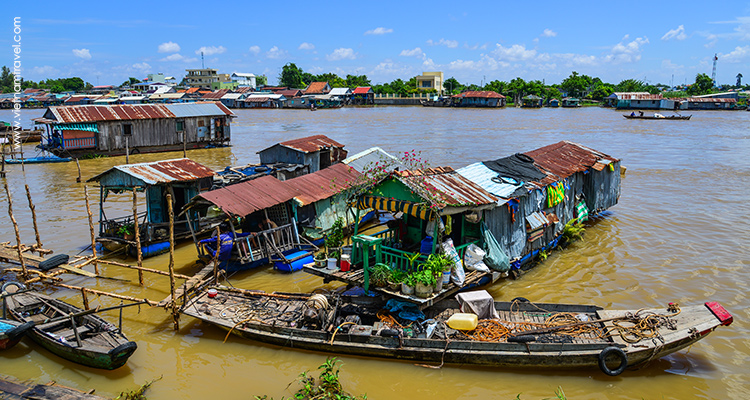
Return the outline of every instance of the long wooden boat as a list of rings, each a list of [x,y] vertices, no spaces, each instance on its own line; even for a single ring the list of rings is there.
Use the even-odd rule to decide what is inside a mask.
[[[658,117],[659,116],[648,116],[644,115],[642,116],[638,115],[632,116],[634,115],[622,114],[627,119],[632,119],[655,120],[689,120],[692,115],[683,116],[681,115],[674,115]]]
[[[34,291],[26,291],[6,298],[8,312],[17,321],[26,323],[30,322],[36,325],[27,333],[33,340],[51,352],[70,361],[91,367],[111,370],[123,366],[136,349],[136,343],[128,340],[116,327],[98,316],[90,314],[59,320],[59,318],[83,312],[83,310],[62,301]]]
[[[0,318],[0,350],[4,350],[9,349],[17,344],[23,337],[26,332],[33,327],[33,323],[22,323],[12,320]]]
[[[493,302],[499,318],[480,320],[478,328],[472,331],[458,331],[447,328],[447,320],[460,309],[459,303],[452,299],[442,300],[424,311],[424,322],[411,322],[383,310],[388,304],[382,299],[364,296],[354,297],[314,294],[266,293],[218,287],[215,291],[203,290],[186,304],[183,313],[246,338],[275,345],[301,349],[440,364],[444,363],[508,367],[559,368],[598,367],[608,375],[617,375],[627,367],[640,365],[684,348],[703,338],[720,325],[729,325],[733,318],[718,302],[673,309],[609,310],[590,305],[538,304],[523,302]],[[564,329],[549,320],[553,318],[575,321]],[[634,329],[635,324],[646,324],[647,329]],[[395,320],[401,324],[388,324]]]

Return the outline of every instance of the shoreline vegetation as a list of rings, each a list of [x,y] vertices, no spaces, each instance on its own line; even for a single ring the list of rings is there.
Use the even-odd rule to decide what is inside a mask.
[[[509,81],[489,80],[480,84],[466,82],[461,83],[454,76],[444,80],[441,94],[452,95],[467,91],[493,91],[508,97],[508,104],[518,103],[524,96],[533,95],[549,99],[559,99],[565,96],[582,99],[585,105],[596,105],[586,101],[599,101],[615,92],[647,92],[651,94],[661,94],[666,98],[670,98],[710,94],[731,90],[750,90],[750,84],[742,85],[739,78],[735,85],[726,84],[716,85],[708,75],[703,73],[696,74],[695,83],[679,85],[674,87],[660,83],[652,84],[633,78],[625,79],[616,84],[602,81],[599,77],[593,77],[574,71],[559,84],[548,84],[539,80],[527,80],[517,77]],[[395,95],[406,96],[417,93],[439,94],[437,90],[418,88],[416,76],[405,80],[398,78],[390,82],[373,84],[366,75],[348,75],[341,77],[334,73],[326,73],[315,75],[305,71],[292,62],[283,67],[278,79],[278,86],[303,89],[313,82],[327,82],[332,87],[352,87],[371,86],[374,93],[378,95]],[[48,79],[35,82],[31,80],[22,80],[21,89],[45,89],[53,93],[91,91],[95,87],[79,77]],[[0,73],[0,93],[13,93],[14,74],[7,66],[3,66]],[[130,77],[120,85],[117,89],[131,89],[131,86],[142,81],[134,77]],[[264,76],[260,76],[260,82],[267,83],[268,79]],[[177,87],[186,87],[184,79]],[[746,104],[747,96],[739,100]]]

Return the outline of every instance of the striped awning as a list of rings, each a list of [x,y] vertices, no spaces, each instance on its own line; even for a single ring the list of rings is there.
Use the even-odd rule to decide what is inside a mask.
[[[430,220],[432,216],[432,212],[429,207],[424,204],[416,203],[412,202],[389,199],[383,197],[371,196],[364,196],[358,200],[357,207],[360,209],[367,209],[369,208],[383,211],[398,212],[400,211],[406,214],[425,220]]]
[[[97,123],[77,123],[75,124],[58,124],[54,126],[54,129],[65,130],[75,130],[82,131],[99,132]]]

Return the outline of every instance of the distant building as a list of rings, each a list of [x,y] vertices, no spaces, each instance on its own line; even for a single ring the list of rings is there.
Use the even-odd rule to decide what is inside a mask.
[[[355,104],[365,105],[370,104],[374,104],[374,90],[370,87],[356,87],[352,92],[352,103]]]
[[[328,82],[313,82],[305,89],[304,94],[306,95],[327,94],[332,90]]]
[[[616,92],[605,98],[604,97],[605,104],[620,109],[660,109],[663,97],[661,94],[651,94],[647,92]]]
[[[308,173],[312,173],[344,160],[348,154],[343,145],[323,135],[315,135],[307,137],[291,140],[279,143],[258,152],[261,164],[270,164],[281,162],[306,165],[309,169]]]
[[[210,85],[211,90],[223,90],[221,89],[229,90],[233,90],[237,88],[239,86],[237,82],[229,81],[217,81],[219,82],[214,82]]]
[[[443,72],[423,72],[423,74],[419,76],[416,76],[417,85],[417,89],[422,90],[428,90],[435,89],[439,94],[443,94],[443,89],[444,77]]]
[[[251,73],[234,73],[230,75],[232,81],[237,82],[238,86],[248,86],[252,88],[256,88],[256,76]]]
[[[148,74],[147,77],[147,81],[151,83],[167,83],[167,77],[162,73],[159,73],[155,74]]]
[[[493,91],[468,91],[452,96],[453,105],[457,107],[504,107],[506,98],[502,95]]]
[[[218,70],[210,68],[205,68],[203,69],[186,69],[187,74],[185,78],[186,84],[191,87],[196,87],[206,89],[210,89],[212,83],[219,82]]]

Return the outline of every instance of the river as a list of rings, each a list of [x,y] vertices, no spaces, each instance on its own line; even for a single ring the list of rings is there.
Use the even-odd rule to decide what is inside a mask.
[[[690,348],[613,378],[596,370],[546,371],[453,367],[427,369],[405,362],[344,356],[340,379],[347,391],[374,399],[410,398],[515,399],[549,399],[560,386],[569,399],[709,399],[746,398],[750,392],[746,369],[750,362],[750,301],[748,297],[750,277],[750,206],[750,112],[694,112],[691,121],[627,121],[618,111],[596,108],[564,109],[452,109],[409,107],[376,107],[329,110],[238,110],[232,126],[232,148],[188,151],[188,157],[216,169],[232,164],[258,162],[257,151],[283,140],[322,133],[346,145],[350,155],[376,145],[394,154],[416,148],[434,166],[460,167],[477,161],[499,158],[564,140],[573,141],[621,159],[627,168],[619,203],[587,226],[584,240],[556,253],[517,280],[501,280],[486,289],[498,300],[522,296],[536,302],[566,302],[635,309],[676,302],[686,305],[718,300],[736,317],[733,326],[721,328]],[[100,371],[72,364],[35,347],[27,340],[0,355],[0,372],[24,380],[53,381],[112,397],[162,376],[146,393],[149,399],[249,399],[254,395],[291,396],[296,384],[286,387],[304,370],[314,371],[327,358],[325,354],[268,346],[234,337],[187,317],[181,319],[181,330],[174,332],[169,315],[163,309],[127,308],[124,313],[124,332],[140,346],[125,366],[115,371]],[[60,253],[77,254],[90,240],[82,185],[75,182],[78,172],[75,163],[9,166],[8,178],[24,243],[35,241],[23,184],[30,186],[45,247]],[[134,271],[101,265],[104,274],[129,279],[137,284],[66,276],[70,283],[159,301],[169,293],[169,278],[148,276],[146,287],[139,287]],[[263,269],[232,278],[233,285],[264,290],[307,291],[323,286],[322,279],[302,272],[289,275]],[[119,157],[80,161],[84,180],[126,160]],[[177,247],[176,272],[194,273],[195,248],[188,244]],[[15,242],[3,190],[0,239]],[[182,157],[182,153],[132,155],[131,163]],[[168,255],[147,259],[144,266],[167,270]],[[94,218],[98,217],[98,188],[89,185]],[[55,295],[81,305],[80,294],[58,290]],[[122,215],[130,212],[130,197],[123,195],[116,204]],[[24,121],[41,116],[44,110],[23,110]],[[117,301],[104,297],[91,304],[115,305]],[[0,120],[13,120],[9,110],[1,110]],[[116,323],[117,312],[108,312],[104,317]]]

